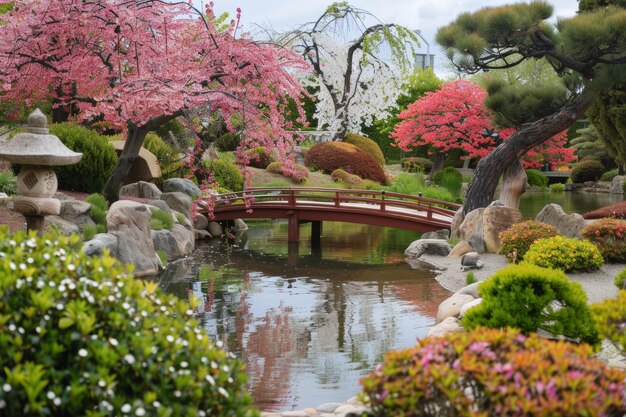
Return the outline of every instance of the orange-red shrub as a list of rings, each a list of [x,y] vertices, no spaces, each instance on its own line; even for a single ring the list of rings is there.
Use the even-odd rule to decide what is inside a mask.
[[[304,161],[306,166],[313,169],[318,169],[329,174],[335,170],[340,168],[351,174],[357,175],[364,179],[369,179],[378,182],[382,184],[386,184],[387,180],[383,169],[377,161],[369,154],[363,151],[351,144],[343,142],[325,142],[313,146],[307,153]]]
[[[613,262],[622,262],[626,261],[626,220],[620,220],[612,218],[604,218],[586,226],[581,232],[582,236],[591,241],[598,249],[606,261]]]

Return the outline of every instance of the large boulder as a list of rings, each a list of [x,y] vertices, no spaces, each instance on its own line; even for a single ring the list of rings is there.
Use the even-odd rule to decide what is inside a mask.
[[[467,303],[472,302],[475,298],[469,294],[464,294],[456,293],[452,295],[452,296],[445,300],[439,305],[435,323],[437,324],[449,317],[458,317],[460,313],[462,307]]]
[[[218,237],[222,236],[224,232],[223,228],[220,223],[216,222],[209,222],[207,230],[214,237]]]
[[[441,239],[445,240],[449,239],[450,235],[450,231],[446,229],[442,229],[437,231],[427,232],[423,233],[421,237],[423,239]]]
[[[490,253],[497,253],[500,246],[499,234],[512,226],[513,224],[521,222],[523,220],[523,216],[519,210],[515,208],[503,206],[489,206],[484,211],[482,224],[483,238],[485,245],[486,251]]]
[[[91,205],[86,202],[78,200],[63,200],[61,203],[60,217],[80,227],[87,225],[93,226],[95,224],[90,215]]]
[[[117,247],[118,241],[117,237],[111,234],[107,233],[100,233],[95,235],[92,239],[84,243],[83,250],[87,255],[92,256],[102,256],[104,248],[109,250],[110,256],[117,257]]]
[[[159,163],[155,155],[143,147],[141,147],[138,156],[134,161],[127,177],[129,179],[127,183],[132,183],[140,181],[152,182],[161,177],[161,171]],[[114,147],[119,157],[124,147],[126,141],[110,141],[109,143]]]
[[[151,236],[150,221],[151,215],[149,210],[145,205],[133,201],[121,200],[112,204],[107,213],[107,228],[109,233],[117,237],[118,241],[118,249],[117,258],[124,264],[135,264],[135,275],[139,276],[152,275],[157,274],[161,266],[161,262],[156,254]]]
[[[420,239],[411,243],[405,251],[405,256],[413,258],[417,258],[424,254],[427,254],[443,256],[447,256],[450,252],[452,248],[445,240],[439,239]]]
[[[72,222],[66,220],[59,216],[54,215],[50,215],[44,217],[44,229],[47,229],[51,227],[58,229],[61,234],[66,236],[74,234],[80,234],[81,230],[80,227]]]
[[[167,259],[170,260],[186,256],[192,253],[194,249],[195,238],[194,233],[189,230],[182,225],[178,224],[174,224],[171,230],[156,230],[151,231],[151,236],[155,250],[164,250],[167,254]]]
[[[552,225],[559,231],[559,234],[572,238],[581,238],[580,232],[586,225],[585,219],[581,215],[576,213],[570,214],[566,214],[559,205],[552,203],[545,206],[537,215],[535,219],[537,221]]]
[[[427,337],[443,337],[449,334],[464,331],[464,329],[461,324],[458,318],[454,317],[449,317],[444,320],[431,328],[427,333]]]
[[[193,220],[193,224],[195,229],[201,230],[205,230],[208,228],[209,222],[208,218],[204,215],[200,213],[196,213],[195,217]]]
[[[248,230],[248,227],[246,223],[241,219],[234,219],[233,224],[233,230],[237,232],[240,232]]]
[[[163,186],[163,192],[181,192],[186,194],[192,198],[198,197],[201,193],[200,189],[195,183],[190,180],[181,178],[171,178],[164,181]]]
[[[456,212],[451,222],[451,231],[450,236],[453,238],[459,238],[459,229],[465,218],[465,216],[463,212],[463,207],[460,207]]]
[[[624,194],[626,178],[626,176],[620,175],[614,177],[611,183],[610,190],[608,191],[612,194]]]
[[[473,252],[476,250],[468,242],[463,240],[456,244],[449,254],[448,253],[448,257],[460,257],[464,255],[469,252]]]
[[[180,192],[168,192],[161,195],[161,200],[165,201],[172,210],[177,211],[183,214],[187,219],[191,219],[192,199],[187,194]]]
[[[162,193],[160,189],[154,184],[149,182],[139,181],[134,183],[128,184],[122,187],[119,192],[119,196],[125,196],[138,198],[153,199],[159,199]]]
[[[456,234],[459,239],[468,241],[469,243],[471,235],[477,234],[482,237],[482,226],[483,216],[485,208],[480,208],[475,210],[474,210],[467,214],[462,222],[459,226]]]

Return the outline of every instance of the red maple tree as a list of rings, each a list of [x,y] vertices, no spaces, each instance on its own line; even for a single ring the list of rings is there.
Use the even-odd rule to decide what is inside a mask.
[[[431,153],[436,154],[436,161],[443,162],[446,152],[452,149],[460,149],[464,151],[466,159],[486,156],[497,144],[497,140],[505,140],[516,131],[510,128],[498,130],[492,123],[492,115],[483,103],[487,95],[486,91],[476,84],[466,80],[457,80],[442,84],[438,90],[429,93],[410,105],[399,116],[401,122],[396,125],[391,137],[395,139],[396,145],[407,152],[411,147],[431,146]],[[540,168],[546,162],[566,165],[574,159],[574,149],[565,148],[565,132],[561,132],[543,144],[534,148],[523,157],[523,162],[526,168]]]
[[[147,132],[180,115],[189,109],[203,108],[221,114],[229,129],[244,128],[242,148],[262,146],[277,150],[284,158],[294,145],[294,135],[286,130],[290,127],[284,116],[285,96],[298,98],[303,90],[288,68],[306,68],[305,62],[296,54],[269,44],[255,42],[245,35],[236,37],[239,17],[225,25],[215,18],[212,1],[202,13],[188,2],[168,2],[156,0],[101,0],[95,1],[73,0],[15,0],[11,11],[1,17],[5,24],[0,25],[0,99],[26,103],[38,99],[54,99],[55,106],[68,106],[79,111],[73,116],[80,121],[99,121],[104,126],[126,131],[126,144],[104,191],[110,201],[116,200],[119,189],[140,149]]]

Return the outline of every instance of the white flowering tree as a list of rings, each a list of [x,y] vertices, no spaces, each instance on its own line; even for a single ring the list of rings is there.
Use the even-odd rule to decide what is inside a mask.
[[[278,42],[289,46],[303,56],[311,65],[313,73],[300,73],[300,80],[306,86],[319,88],[315,117],[318,121],[318,127],[336,132],[335,139],[340,139],[349,131],[360,132],[363,126],[370,126],[374,119],[383,119],[390,116],[389,109],[394,106],[401,92],[400,85],[411,66],[414,49],[418,44],[416,35],[409,29],[399,25],[382,23],[369,12],[351,6],[344,2],[332,4],[315,22],[308,23],[295,30],[277,36]]]

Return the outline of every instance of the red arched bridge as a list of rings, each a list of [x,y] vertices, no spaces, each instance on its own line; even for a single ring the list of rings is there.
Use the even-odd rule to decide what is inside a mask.
[[[326,221],[348,222],[403,229],[419,232],[424,232],[450,228],[452,219],[460,205],[444,201],[385,191],[290,187],[292,188],[250,188],[243,192],[224,194],[218,196],[213,212],[213,221],[230,220],[240,218],[288,218],[288,241],[293,242],[299,241],[299,224],[312,221],[312,240],[318,240],[321,233],[321,222]],[[200,209],[199,212],[206,213],[208,209]]]

